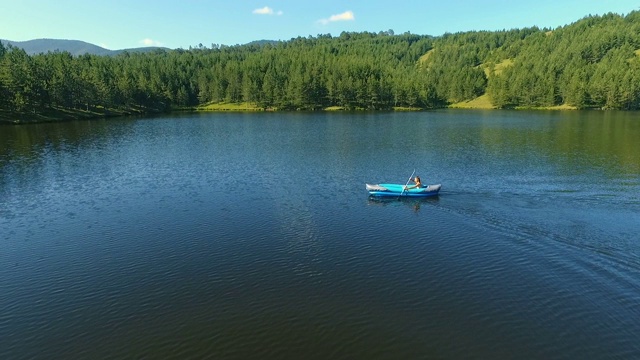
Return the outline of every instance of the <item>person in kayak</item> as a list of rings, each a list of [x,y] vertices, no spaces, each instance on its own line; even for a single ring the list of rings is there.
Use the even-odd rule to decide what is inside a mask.
[[[415,188],[422,188],[421,180],[419,176],[415,176],[413,179],[413,180],[415,184],[411,186],[407,186],[405,189],[405,190],[409,190]]]

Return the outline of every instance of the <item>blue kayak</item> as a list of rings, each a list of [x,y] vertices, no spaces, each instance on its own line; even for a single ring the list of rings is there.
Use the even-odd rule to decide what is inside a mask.
[[[366,184],[366,188],[371,196],[410,197],[425,197],[438,195],[441,185],[442,184],[430,185],[419,188],[413,188],[405,191],[405,185],[401,184]]]

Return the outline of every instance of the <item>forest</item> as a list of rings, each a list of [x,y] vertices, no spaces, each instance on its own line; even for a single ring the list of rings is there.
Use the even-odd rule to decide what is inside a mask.
[[[580,109],[640,110],[640,10],[625,15],[615,14],[588,16],[571,24],[553,29],[527,28],[498,31],[472,31],[439,36],[396,34],[391,30],[378,32],[343,32],[338,36],[322,35],[230,46],[213,44],[209,47],[199,45],[188,49],[160,50],[147,53],[123,53],[116,56],[75,55],[61,51],[28,56],[22,49],[0,44],[0,119],[26,119],[36,114],[85,112],[91,114],[166,112],[178,109],[193,109],[214,103],[249,103],[261,110],[319,110],[333,107],[348,110],[434,109],[486,96],[494,108],[539,108],[565,106]]]

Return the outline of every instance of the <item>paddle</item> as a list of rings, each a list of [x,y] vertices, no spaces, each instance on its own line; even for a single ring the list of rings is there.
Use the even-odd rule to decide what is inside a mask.
[[[415,173],[415,169],[414,169],[411,175],[403,188],[403,189],[400,195],[399,194],[399,198],[401,197],[406,189],[406,188],[413,177],[413,176]]]

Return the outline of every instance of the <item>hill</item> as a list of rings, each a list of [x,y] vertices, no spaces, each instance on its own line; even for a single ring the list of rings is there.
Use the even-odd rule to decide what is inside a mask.
[[[76,56],[87,54],[103,56],[114,56],[125,51],[130,52],[150,52],[156,50],[165,48],[153,47],[146,47],[115,50],[109,50],[93,44],[77,40],[51,39],[37,39],[25,41],[15,41],[0,39],[3,44],[12,46],[23,49],[27,54],[32,55],[57,51],[62,52],[69,52],[71,55]]]
[[[335,37],[330,34],[295,38],[288,41],[256,43],[243,45],[202,47],[143,53],[132,52],[126,56],[104,56],[98,55],[72,56],[68,53],[53,52],[30,56],[22,49],[0,47],[0,110],[4,110],[8,118],[28,119],[35,113],[47,113],[52,109],[92,112],[141,112],[199,108],[215,110],[217,104],[226,104],[223,109],[235,109],[227,104],[247,104],[263,110],[307,110],[336,109],[357,110],[428,109],[452,106],[459,107],[640,110],[640,10],[624,15],[612,14],[586,17],[574,23],[553,29],[528,28],[497,31],[471,31],[433,37],[425,35],[358,32],[344,32]]]

